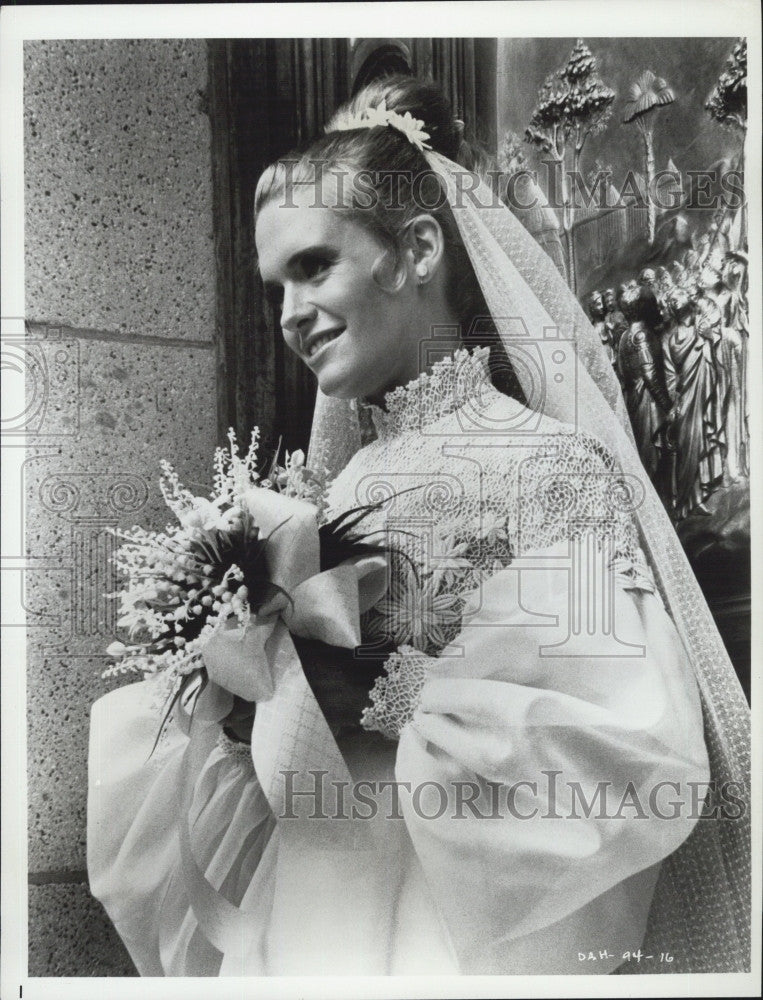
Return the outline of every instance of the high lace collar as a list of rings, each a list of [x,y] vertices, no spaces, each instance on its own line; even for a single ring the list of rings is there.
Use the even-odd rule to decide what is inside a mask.
[[[470,403],[478,407],[484,404],[486,396],[496,392],[490,379],[488,361],[489,347],[478,347],[471,351],[461,348],[434,364],[430,371],[423,372],[407,384],[393,389],[385,395],[385,410],[373,404],[365,404],[370,412],[378,439],[386,439],[430,424]]]

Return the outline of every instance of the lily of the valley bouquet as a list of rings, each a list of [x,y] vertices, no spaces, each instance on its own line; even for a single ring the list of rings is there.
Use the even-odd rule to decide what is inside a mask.
[[[129,671],[161,677],[170,707],[187,702],[189,693],[216,686],[224,704],[223,720],[234,725],[251,718],[254,704],[272,695],[274,666],[285,657],[294,657],[296,636],[346,650],[360,644],[360,615],[380,598],[386,586],[385,552],[357,530],[372,506],[355,509],[326,521],[326,476],[307,470],[302,452],[287,453],[282,467],[275,458],[265,478],[257,472],[259,433],[255,427],[247,453],[241,457],[233,430],[229,431],[229,449],[216,449],[214,485],[209,498],[195,496],[183,486],[169,462],[162,462],[161,491],[177,522],[159,533],[135,527],[115,534],[123,541],[114,558],[116,568],[127,580],[125,588],[112,596],[119,600],[118,625],[128,630],[128,642],[114,642],[106,651],[117,660],[106,672],[107,676]]]

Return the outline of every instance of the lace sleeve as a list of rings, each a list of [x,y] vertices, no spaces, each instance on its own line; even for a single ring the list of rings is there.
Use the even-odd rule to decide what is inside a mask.
[[[606,539],[609,546],[610,562],[618,580],[626,588],[656,593],[655,581],[640,544],[633,515],[643,501],[644,487],[637,477],[619,473],[610,451],[594,436],[578,432],[552,435],[549,444],[534,450],[520,465],[517,477],[516,555],[522,555],[566,539],[571,541],[593,536],[600,547]]]
[[[414,714],[427,673],[427,664],[460,632],[462,615],[445,603],[456,602],[495,571],[521,558],[568,543],[589,546],[589,538],[596,546],[614,580],[622,589],[656,593],[655,582],[639,542],[633,516],[643,494],[639,480],[618,473],[612,456],[597,438],[576,431],[551,433],[510,464],[493,449],[482,463],[486,488],[484,494],[463,504],[455,524],[438,526],[443,536],[433,550],[439,568],[432,570],[423,565],[417,575],[400,571],[393,582],[392,595],[383,605],[384,613],[376,623],[385,638],[394,638],[399,648],[385,663],[386,674],[378,678],[370,694],[371,702],[362,715],[361,725],[396,740]],[[426,614],[413,615],[413,609],[428,601]],[[422,627],[416,632],[414,621]]]
[[[384,665],[385,674],[378,677],[370,693],[371,704],[363,711],[360,722],[364,729],[378,731],[391,740],[398,740],[403,727],[411,720],[418,704],[421,691],[427,676],[427,664],[432,658],[410,646],[401,646],[399,650],[389,656]]]

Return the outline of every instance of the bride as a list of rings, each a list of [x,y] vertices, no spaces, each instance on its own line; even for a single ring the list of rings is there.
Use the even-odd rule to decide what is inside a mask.
[[[599,340],[550,261],[471,167],[474,161],[444,99],[429,85],[400,76],[372,84],[338,112],[308,151],[270,166],[258,184],[255,208],[259,275],[279,311],[283,338],[317,377],[319,390],[307,463],[332,474],[325,517],[372,503],[363,531],[385,540],[390,566],[386,594],[363,618],[363,645],[341,664],[305,652],[299,676],[283,676],[255,707],[251,730],[209,724],[199,746],[177,724],[148,758],[157,728],[150,681],[119,688],[93,706],[87,856],[91,882],[142,975],[493,974],[742,971],[748,962],[746,708],[728,659],[671,527],[639,463],[619,390]],[[237,629],[207,647],[210,662],[245,652],[246,635]]]

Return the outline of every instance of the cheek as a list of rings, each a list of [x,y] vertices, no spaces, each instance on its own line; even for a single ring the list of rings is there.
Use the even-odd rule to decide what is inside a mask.
[[[377,289],[371,289],[358,316],[359,330],[359,339],[376,359],[376,363],[388,363],[398,356],[403,349],[407,337],[406,332],[411,324],[402,297],[386,295]]]
[[[341,288],[331,297],[346,314],[348,319],[359,325],[359,332],[368,327],[377,327],[384,316],[395,310],[394,297],[386,293],[369,273],[355,275],[343,283]]]

